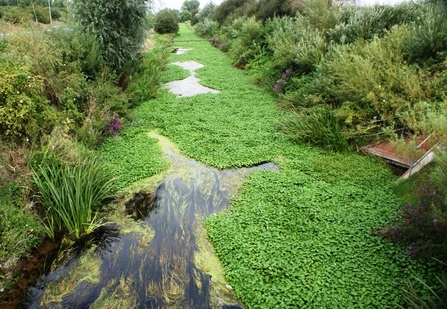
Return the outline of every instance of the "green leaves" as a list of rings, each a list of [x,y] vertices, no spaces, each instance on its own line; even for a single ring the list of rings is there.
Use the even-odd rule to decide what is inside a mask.
[[[41,165],[34,171],[33,176],[34,183],[38,191],[38,198],[45,209],[47,218],[46,229],[48,235],[53,238],[56,231],[67,229],[73,239],[78,239],[82,236],[90,233],[102,224],[97,216],[96,212],[102,201],[112,195],[114,179],[111,175],[106,166],[94,158],[87,158],[73,166],[57,164]]]
[[[71,4],[73,8],[76,19],[80,27],[86,32],[95,36],[102,46],[103,57],[108,65],[119,72],[123,69],[124,64],[130,60],[137,60],[146,36],[145,30],[146,16],[146,11],[145,0],[132,0],[122,1],[118,0],[110,1],[96,0],[92,1],[84,0],[75,1]]]
[[[0,117],[2,120],[0,123],[0,135],[9,138],[21,138],[22,140],[26,137],[34,138],[46,130],[50,129],[55,121],[55,116],[52,112],[52,110],[42,93],[44,86],[43,78],[33,75],[28,67],[24,66],[8,61],[0,60]]]
[[[134,127],[127,127],[123,133],[115,137],[108,139],[101,145],[100,150],[104,159],[114,170],[117,177],[116,188],[122,188],[135,182],[141,179],[149,177],[166,169],[168,165],[161,157],[161,153],[156,140],[148,138],[147,133],[142,132]]]
[[[306,159],[305,173],[300,169],[303,158],[292,159],[282,164],[280,173],[262,172],[251,175],[244,185],[242,192],[232,203],[232,210],[207,220],[208,234],[226,270],[227,277],[238,295],[248,308],[272,308],[281,303],[283,307],[336,308],[392,308],[403,299],[400,290],[408,275],[406,267],[417,264],[405,255],[403,249],[370,234],[371,229],[380,226],[392,218],[395,211],[390,205],[399,203],[391,192],[392,176],[379,165],[375,165],[368,159],[354,155],[321,154],[315,153]],[[297,146],[288,148],[291,154],[309,150]],[[351,172],[350,166],[356,167]]]

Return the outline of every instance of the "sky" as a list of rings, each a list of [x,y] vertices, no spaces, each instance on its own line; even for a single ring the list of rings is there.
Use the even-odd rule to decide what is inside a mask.
[[[185,0],[153,0],[155,11],[158,11],[162,9],[167,8],[181,10],[182,5],[184,1]],[[356,0],[358,5],[366,5],[383,4],[392,5],[403,2],[405,0]],[[200,4],[200,8],[203,8],[207,3],[212,2],[217,5],[221,4],[224,0],[199,0]]]

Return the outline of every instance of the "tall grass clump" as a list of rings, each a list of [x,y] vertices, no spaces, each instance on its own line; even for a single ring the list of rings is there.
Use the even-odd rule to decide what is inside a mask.
[[[341,127],[337,118],[334,114],[331,108],[324,106],[315,106],[315,107],[304,110],[300,112],[293,112],[287,117],[283,119],[279,127],[294,140],[303,143],[307,143],[319,146],[334,151],[340,152],[348,149],[348,144],[346,138],[342,135]]]
[[[59,231],[66,231],[71,238],[78,239],[83,236],[89,234],[102,224],[97,212],[103,200],[112,196],[114,179],[109,171],[99,159],[95,158],[86,158],[81,160],[74,165],[70,165],[61,163],[52,163],[40,165],[34,170],[33,178],[37,193],[38,200],[44,208],[46,217],[46,232],[51,238],[55,238],[55,233]]]

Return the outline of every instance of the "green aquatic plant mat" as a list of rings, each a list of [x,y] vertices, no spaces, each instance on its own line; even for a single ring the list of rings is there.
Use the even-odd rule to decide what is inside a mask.
[[[366,158],[355,155],[344,155],[318,153],[310,149],[296,146],[289,148],[290,154],[294,153],[296,158],[282,162],[280,173],[267,171],[254,174],[247,180],[239,197],[233,200],[231,209],[207,220],[208,234],[226,271],[227,278],[244,304],[249,308],[394,308],[403,302],[402,289],[412,269],[423,276],[427,276],[426,266],[411,259],[404,252],[403,248],[382,239],[374,233],[374,228],[380,227],[393,218],[400,202],[392,193],[393,176],[383,167]]]
[[[195,159],[219,168],[224,168],[254,165],[258,163],[273,160],[278,154],[278,142],[284,137],[274,128],[281,111],[276,107],[275,98],[265,91],[251,84],[244,72],[231,66],[231,62],[225,54],[214,48],[206,41],[191,41],[187,41],[193,36],[187,28],[181,27],[180,36],[175,38],[174,46],[191,49],[180,55],[171,54],[170,58],[171,62],[196,61],[205,66],[196,71],[196,76],[201,79],[200,84],[220,91],[220,94],[203,94],[191,97],[177,98],[166,89],[157,99],[146,102],[135,110],[135,114],[139,116],[143,125],[150,129],[160,129],[159,133],[169,138],[178,145],[183,153]],[[175,77],[170,68],[167,73]]]
[[[148,133],[139,122],[135,122],[128,125],[119,135],[108,139],[102,144],[99,150],[103,158],[114,170],[117,178],[115,189],[119,189],[127,186],[139,180],[150,177],[167,169],[168,164],[162,157],[161,151],[158,146],[156,139],[149,138]]]
[[[173,46],[191,49],[182,55],[170,54],[170,61],[197,61],[205,66],[195,72],[204,86],[219,90],[220,94],[203,94],[192,97],[178,98],[166,89],[162,89],[158,98],[144,102],[134,110],[134,124],[124,129],[116,139],[107,141],[100,150],[110,162],[119,167],[122,186],[155,174],[166,168],[156,141],[148,138],[147,133],[154,130],[173,141],[183,153],[199,161],[221,168],[244,166],[272,160],[280,165],[281,172],[259,172],[250,176],[239,197],[234,200],[230,210],[207,221],[209,236],[225,268],[227,278],[247,308],[393,308],[404,300],[401,291],[412,269],[424,278],[432,278],[433,269],[427,264],[419,264],[409,259],[404,248],[381,239],[373,231],[393,218],[400,203],[391,189],[395,178],[387,169],[376,161],[357,155],[330,154],[324,151],[293,144],[274,128],[283,114],[276,106],[275,99],[267,92],[252,85],[243,71],[233,68],[227,56],[204,40],[200,40],[182,24]],[[183,70],[173,69],[168,71],[163,80],[167,81],[182,78]],[[423,287],[417,288],[424,294]]]

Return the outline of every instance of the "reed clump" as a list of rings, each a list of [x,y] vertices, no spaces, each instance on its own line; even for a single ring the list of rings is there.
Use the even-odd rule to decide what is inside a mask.
[[[97,228],[103,224],[98,212],[99,208],[105,199],[113,196],[113,189],[114,179],[109,171],[103,163],[97,158],[90,158],[86,157],[71,165],[62,163],[49,163],[38,166],[34,171],[33,176],[34,184],[38,192],[37,197],[39,202],[45,211],[45,229],[49,237],[54,238],[57,231],[67,231],[70,238],[77,239],[92,232]]]

